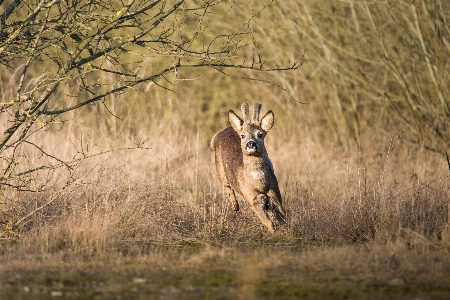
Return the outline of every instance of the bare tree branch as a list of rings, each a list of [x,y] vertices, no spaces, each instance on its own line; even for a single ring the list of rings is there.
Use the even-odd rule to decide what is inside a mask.
[[[183,80],[181,75],[182,70],[203,68],[218,71],[225,75],[241,79],[258,80],[271,83],[267,78],[257,79],[265,72],[276,72],[296,70],[302,65],[295,62],[282,64],[265,59],[253,35],[252,22],[258,14],[269,6],[272,0],[255,10],[238,26],[228,30],[217,28],[213,30],[215,18],[228,16],[215,15],[214,10],[222,6],[228,11],[234,5],[220,0],[189,1],[181,0],[129,0],[125,1],[81,0],[46,0],[36,1],[0,0],[1,4],[6,8],[0,16],[0,77],[4,70],[15,70],[9,81],[15,84],[10,93],[1,95],[0,116],[0,187],[33,192],[44,191],[59,169],[70,173],[68,184],[75,182],[73,169],[83,160],[93,156],[82,152],[74,159],[64,159],[54,154],[49,147],[30,139],[35,135],[62,121],[62,116],[86,106],[106,101],[110,98],[132,90],[142,94],[145,83],[152,83],[154,88],[173,90],[177,80]],[[51,204],[57,198],[51,198],[47,203],[19,219],[15,224],[21,224],[33,214]],[[253,78],[247,74],[232,75],[224,69],[240,72],[258,71]],[[28,161],[25,153],[39,154],[39,163]],[[258,59],[254,63],[244,58],[248,55]],[[110,114],[116,117],[121,116],[107,107]],[[104,155],[109,151],[100,151],[95,155]],[[287,93],[286,88],[274,83],[278,87]],[[203,76],[193,75],[197,80]]]

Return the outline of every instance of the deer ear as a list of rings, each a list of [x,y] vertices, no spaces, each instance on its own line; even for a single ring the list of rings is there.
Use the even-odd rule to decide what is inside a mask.
[[[268,131],[271,129],[274,123],[274,115],[272,111],[271,110],[267,112],[261,120],[261,128],[265,131],[267,132]]]
[[[241,130],[242,128],[243,123],[244,123],[242,119],[238,116],[231,110],[230,109],[228,116],[230,124],[235,131],[237,132]]]

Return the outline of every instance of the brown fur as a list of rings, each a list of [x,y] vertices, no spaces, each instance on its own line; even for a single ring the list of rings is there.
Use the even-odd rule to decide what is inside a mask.
[[[211,147],[215,152],[215,163],[218,178],[224,186],[230,188],[230,197],[232,202],[232,206],[235,211],[239,211],[239,205],[235,196],[235,191],[247,202],[260,220],[268,229],[270,233],[274,233],[274,227],[268,213],[270,211],[274,213],[278,221],[283,221],[285,217],[285,212],[282,206],[282,200],[274,170],[264,145],[264,137],[273,125],[274,120],[272,111],[269,111],[260,121],[259,116],[261,105],[259,102],[255,103],[252,119],[250,119],[248,104],[244,102],[242,109],[244,120],[240,119],[233,111],[229,111],[229,119],[231,126],[226,128],[214,135],[211,141]]]

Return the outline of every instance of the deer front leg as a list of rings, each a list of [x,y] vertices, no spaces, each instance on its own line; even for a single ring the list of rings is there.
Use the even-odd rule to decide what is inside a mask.
[[[277,220],[283,223],[286,217],[286,213],[282,205],[281,197],[280,192],[274,189],[270,189],[267,194],[269,198],[268,207],[269,210],[274,210],[276,215]]]
[[[239,203],[237,201],[234,190],[230,188],[230,198],[232,203],[230,204],[232,204],[232,208],[235,212],[239,211]]]
[[[252,209],[263,224],[267,227],[268,231],[272,234],[274,234],[274,227],[272,222],[268,217],[266,209],[266,206],[268,202],[268,198],[267,195],[263,194],[259,194],[249,203],[251,203],[251,207]]]

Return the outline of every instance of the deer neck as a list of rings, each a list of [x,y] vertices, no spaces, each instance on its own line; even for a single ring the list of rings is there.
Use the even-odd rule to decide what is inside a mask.
[[[245,181],[253,186],[262,192],[264,192],[268,189],[269,183],[270,170],[269,170],[264,154],[262,157],[252,156],[245,156],[243,160],[244,166]]]

